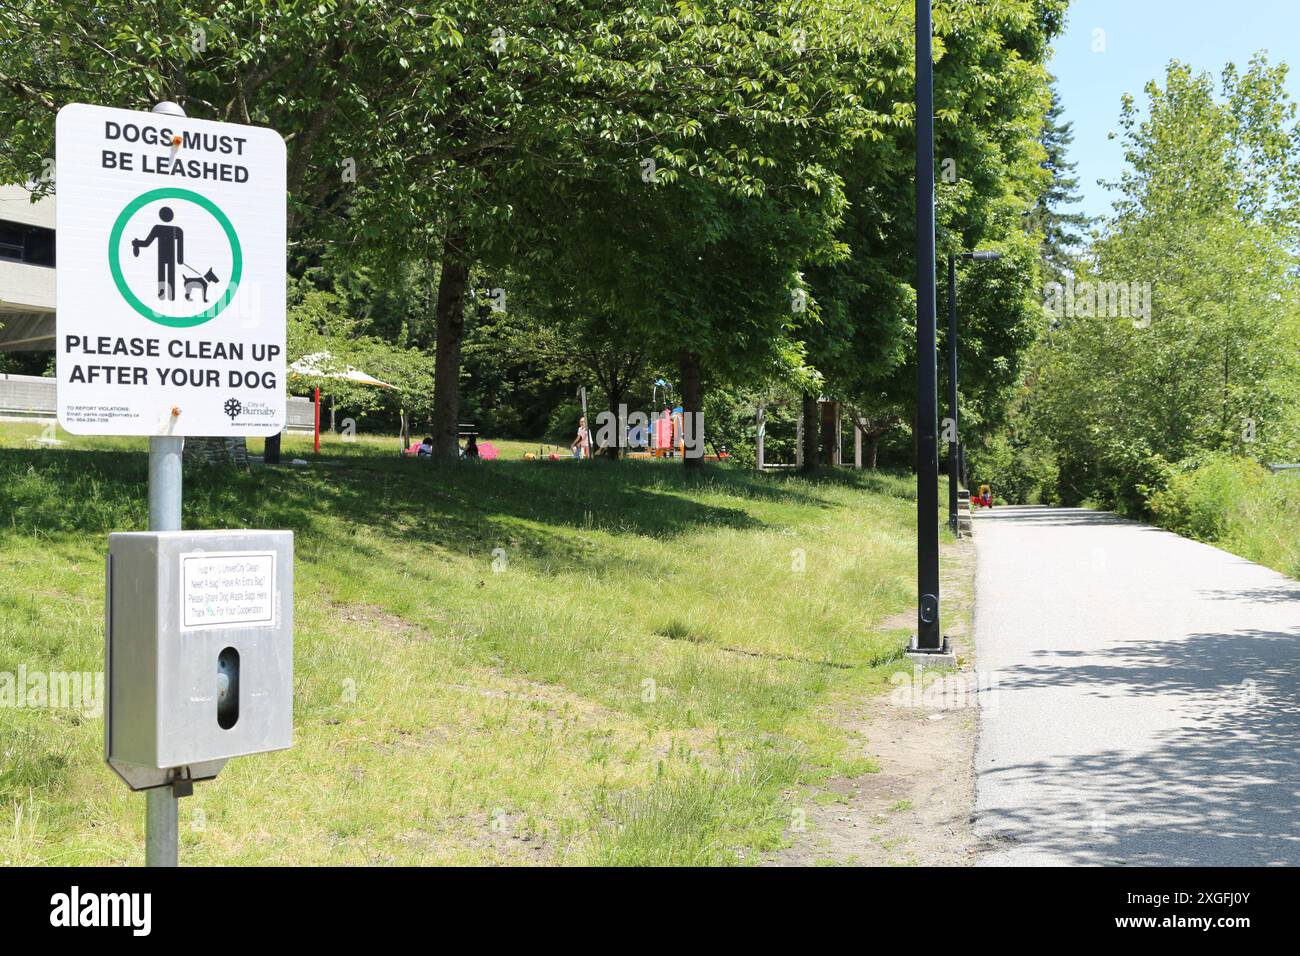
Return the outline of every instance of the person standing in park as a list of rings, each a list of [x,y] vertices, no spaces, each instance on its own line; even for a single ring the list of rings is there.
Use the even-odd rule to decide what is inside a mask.
[[[579,422],[577,434],[571,446],[575,458],[581,459],[589,457],[590,440],[586,417],[581,415]]]

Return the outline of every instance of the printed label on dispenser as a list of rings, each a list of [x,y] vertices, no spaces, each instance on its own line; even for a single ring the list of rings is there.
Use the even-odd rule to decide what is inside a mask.
[[[273,626],[276,618],[275,571],[275,552],[191,552],[180,555],[182,584],[181,627],[187,629]]]

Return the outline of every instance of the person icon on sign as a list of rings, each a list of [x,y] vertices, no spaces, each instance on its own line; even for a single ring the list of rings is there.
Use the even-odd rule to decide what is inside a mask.
[[[179,226],[168,225],[174,217],[173,209],[165,206],[159,212],[159,218],[163,224],[155,225],[146,238],[132,240],[133,255],[138,258],[141,248],[149,246],[157,240],[158,272],[158,299],[176,300],[176,264],[184,262],[184,232]]]

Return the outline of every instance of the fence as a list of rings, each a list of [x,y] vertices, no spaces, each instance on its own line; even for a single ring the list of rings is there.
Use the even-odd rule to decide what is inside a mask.
[[[0,373],[0,418],[55,419],[57,410],[55,379],[47,377]],[[286,419],[286,431],[299,432],[312,432],[314,425],[314,413],[313,402],[307,398],[291,396],[287,398]]]
[[[56,387],[54,378],[20,375],[0,374],[0,415],[20,417],[53,418],[56,412]]]

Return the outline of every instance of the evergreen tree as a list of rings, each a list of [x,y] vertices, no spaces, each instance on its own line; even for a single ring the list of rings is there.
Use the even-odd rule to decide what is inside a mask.
[[[1046,155],[1040,165],[1050,173],[1051,179],[1031,210],[1029,225],[1041,234],[1041,266],[1043,282],[1064,281],[1064,277],[1074,271],[1073,265],[1086,241],[1085,233],[1094,223],[1094,219],[1079,211],[1069,211],[1082,199],[1078,192],[1079,180],[1075,172],[1077,164],[1068,160],[1068,150],[1073,141],[1072,123],[1062,119],[1063,107],[1053,80],[1051,106],[1045,118],[1043,131],[1040,142]]]

